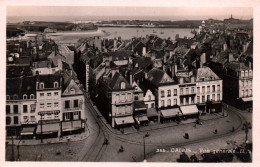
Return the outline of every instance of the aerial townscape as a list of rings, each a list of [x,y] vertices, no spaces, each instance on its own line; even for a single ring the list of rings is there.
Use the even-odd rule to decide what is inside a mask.
[[[222,21],[213,19],[190,21],[170,21],[126,20],[102,21],[94,23],[73,23],[30,21],[26,21],[15,24],[7,24],[6,59],[6,161],[43,161],[138,162],[252,162],[252,133],[253,71],[253,19],[249,20],[237,19],[231,15]],[[130,38],[123,37],[124,33],[120,34],[120,29],[129,28],[134,30]],[[175,30],[174,38],[169,36],[165,38],[168,29]],[[176,28],[182,28],[189,33],[189,36],[182,35]],[[68,38],[74,38],[73,34],[78,36],[76,42],[67,42]],[[88,36],[76,35],[87,32],[94,33]]]

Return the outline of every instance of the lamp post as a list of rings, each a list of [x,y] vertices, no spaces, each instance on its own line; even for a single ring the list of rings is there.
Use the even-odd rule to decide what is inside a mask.
[[[143,140],[144,152],[144,161],[146,161],[145,147],[145,138],[150,136],[149,135],[147,132],[147,134],[143,136]]]
[[[253,128],[251,127],[251,123],[250,123],[246,121],[243,125],[243,130],[245,130],[246,138],[245,143],[247,143],[248,139],[248,135],[249,129]]]

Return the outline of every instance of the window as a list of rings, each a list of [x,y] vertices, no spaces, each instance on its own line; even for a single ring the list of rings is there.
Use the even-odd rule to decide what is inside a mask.
[[[131,101],[131,93],[128,93],[127,96],[128,101]]]
[[[202,89],[202,93],[205,93],[205,86],[203,86]]]
[[[245,87],[245,82],[243,80],[242,83],[243,87]]]
[[[44,97],[44,93],[40,93],[40,98],[43,98]]]
[[[148,98],[149,101],[151,101],[151,95],[149,95]]]
[[[244,77],[244,71],[241,71],[241,77]]]
[[[248,84],[248,81],[244,82],[246,83],[245,85],[247,88]]]
[[[166,96],[164,95],[164,91],[162,89],[161,93],[161,97],[162,97]]]
[[[27,113],[28,111],[27,105],[23,105],[23,113]]]
[[[74,107],[79,107],[79,105],[78,100],[74,100]]]
[[[119,94],[116,94],[116,102],[119,102]]]
[[[18,114],[18,105],[14,105],[13,108],[14,114]]]
[[[14,124],[18,124],[18,116],[14,116]]]
[[[44,103],[40,103],[40,108],[44,108]]]
[[[249,70],[249,76],[252,76],[252,70]]]
[[[58,82],[56,82],[58,81],[54,82],[54,88],[58,88]]]
[[[215,101],[215,94],[212,94],[212,100]]]
[[[186,100],[186,105],[190,104],[189,103],[189,97],[187,97]]]
[[[245,90],[245,97],[249,96],[248,95],[248,90]]]
[[[195,92],[194,93],[195,89],[193,86],[191,89],[191,93],[194,94]]]
[[[191,104],[194,104],[194,97],[191,97]]]
[[[250,89],[249,92],[248,96],[252,96],[252,89]]]
[[[6,105],[6,114],[10,114],[10,105]]]
[[[200,87],[197,87],[197,93],[200,93]]]
[[[164,107],[164,100],[161,100],[161,107]]]
[[[207,101],[210,101],[210,95],[207,95]]]
[[[35,122],[36,120],[35,116],[31,116],[30,119],[32,122]]]
[[[220,91],[220,85],[217,85],[217,91]]]
[[[171,100],[169,98],[167,101],[167,106],[171,106]]]
[[[212,85],[212,92],[215,92],[215,85]]]
[[[153,102],[151,105],[151,108],[155,108],[155,106]]]
[[[206,102],[205,101],[205,96],[202,96],[202,103]]]
[[[189,88],[186,88],[185,90],[185,94],[189,94]]]
[[[8,94],[6,97],[6,100],[10,100],[10,96]]]
[[[18,98],[18,96],[16,95],[14,95],[14,100],[17,100]]]
[[[167,96],[170,97],[171,95],[171,90],[168,90],[167,92]]]
[[[148,108],[148,104],[144,104],[146,105],[146,108]]]
[[[50,97],[51,95],[51,93],[47,93],[47,96]]]
[[[217,94],[217,101],[220,101],[220,94]]]
[[[125,102],[125,94],[121,94],[120,99],[121,102]]]
[[[207,86],[207,92],[210,92],[210,86]]]
[[[52,103],[47,103],[47,108],[51,108],[52,107]]]
[[[27,122],[28,120],[28,116],[24,116],[23,118],[24,122]]]
[[[183,95],[183,88],[181,88],[180,91],[180,95]]]
[[[249,87],[250,85],[251,87],[252,83],[249,79],[248,84]]]
[[[134,96],[135,100],[138,100],[138,95],[136,95]]]
[[[54,107],[58,107],[59,105],[59,103],[58,102],[54,102]]]
[[[245,77],[248,77],[248,71],[245,71]]]
[[[40,89],[44,89],[44,83],[41,82],[40,85]]]
[[[65,102],[65,108],[70,108],[70,102],[71,101],[67,100]]]
[[[177,96],[177,89],[174,89],[174,96]]]
[[[59,93],[58,92],[54,92],[54,95],[57,96],[58,96]]]
[[[34,94],[31,94],[30,97],[30,99],[34,99]]]
[[[174,105],[177,105],[177,99],[174,99]]]
[[[75,94],[75,89],[71,88],[73,89],[70,89],[70,94]]]
[[[27,99],[27,95],[25,93],[23,96],[23,99]]]
[[[32,104],[30,105],[31,111],[32,112],[34,112],[36,108],[36,104]]]
[[[73,115],[73,119],[76,120],[81,118],[79,118],[80,112],[74,112]]]
[[[6,117],[6,123],[7,125],[11,124],[11,118],[10,117]]]
[[[244,90],[242,90],[242,97],[244,97]]]
[[[200,96],[197,96],[197,103],[200,103]]]
[[[126,84],[124,83],[126,82],[121,82],[121,89],[125,89]]]
[[[183,98],[180,98],[180,104],[183,105]]]

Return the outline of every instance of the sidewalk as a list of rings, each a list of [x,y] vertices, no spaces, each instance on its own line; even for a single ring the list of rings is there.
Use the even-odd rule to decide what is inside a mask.
[[[15,146],[16,145],[28,145],[26,146],[35,145],[42,145],[47,144],[62,143],[72,141],[72,142],[77,141],[83,140],[89,137],[89,129],[88,131],[87,128],[84,130],[86,131],[79,134],[68,135],[63,137],[64,138],[53,138],[43,139],[43,143],[41,143],[41,139],[14,139],[13,141]],[[7,141],[10,146],[12,144],[12,140],[10,139],[6,139],[6,143]]]

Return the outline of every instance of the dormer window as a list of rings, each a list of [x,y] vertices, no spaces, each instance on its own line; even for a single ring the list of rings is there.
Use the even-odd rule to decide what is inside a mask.
[[[30,97],[30,99],[34,99],[34,94],[31,94]]]
[[[41,82],[40,85],[40,89],[44,89],[44,83]]]
[[[244,71],[241,71],[241,77],[244,77]]]
[[[23,99],[27,99],[27,95],[25,93],[23,96]]]
[[[6,100],[10,100],[10,96],[8,94],[6,97]]]
[[[245,71],[245,77],[248,77],[248,71]]]
[[[71,89],[70,90],[70,94],[75,94],[75,89],[73,88]]]
[[[58,86],[59,86],[57,81],[55,82],[54,83],[54,88],[58,88]]]
[[[121,82],[121,89],[125,89],[125,82]]]
[[[16,95],[14,95],[13,99],[16,100],[18,99],[18,96]]]
[[[249,70],[249,76],[252,76],[252,70]]]

